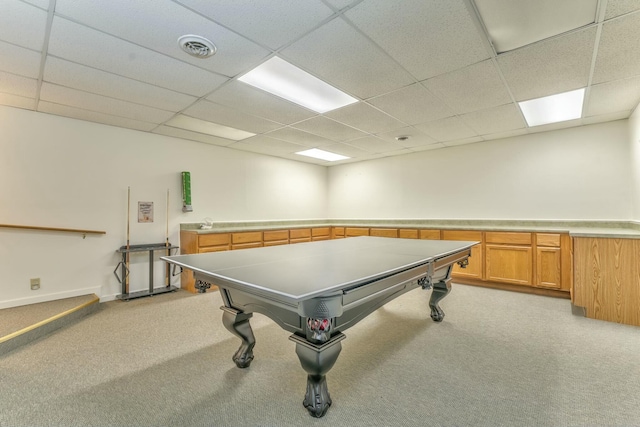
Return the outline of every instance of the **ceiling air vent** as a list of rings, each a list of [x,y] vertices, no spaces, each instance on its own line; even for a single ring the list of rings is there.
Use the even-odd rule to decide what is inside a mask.
[[[206,58],[215,54],[217,49],[213,43],[207,39],[203,37],[195,35],[185,35],[178,38],[178,43],[182,50],[191,55],[198,58]]]

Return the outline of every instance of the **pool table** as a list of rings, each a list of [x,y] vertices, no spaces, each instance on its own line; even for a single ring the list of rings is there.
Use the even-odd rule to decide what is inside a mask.
[[[247,368],[253,359],[255,340],[250,324],[252,313],[257,312],[265,315],[293,334],[289,337],[296,345],[296,352],[303,368],[307,373],[307,387],[303,404],[314,418],[324,416],[332,402],[327,386],[326,375],[336,361],[341,349],[341,341],[346,338],[343,332],[388,302],[415,288],[432,289],[429,304],[431,318],[437,322],[443,321],[444,313],[438,303],[450,290],[452,264],[466,265],[472,246],[479,242],[405,239],[362,236],[351,238],[201,254],[168,256],[160,259],[193,271],[197,286],[203,291],[213,284],[219,288],[223,302],[223,324],[233,334],[240,338],[241,344],[232,359],[239,368]]]

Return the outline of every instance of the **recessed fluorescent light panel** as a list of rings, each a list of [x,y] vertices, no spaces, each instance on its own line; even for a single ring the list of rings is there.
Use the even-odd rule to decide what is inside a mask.
[[[314,148],[308,150],[297,152],[294,154],[302,155],[319,159],[329,161],[336,161],[350,158],[345,156],[337,154]]]
[[[580,118],[582,113],[585,88],[521,102],[518,103],[523,113],[529,127],[571,120]]]
[[[273,57],[238,79],[243,82],[295,103],[319,113],[323,113],[357,102],[354,98],[295,66],[277,57]]]
[[[168,126],[179,128],[187,130],[237,141],[245,139],[256,135],[256,134],[229,127],[183,115],[179,115],[164,123]]]

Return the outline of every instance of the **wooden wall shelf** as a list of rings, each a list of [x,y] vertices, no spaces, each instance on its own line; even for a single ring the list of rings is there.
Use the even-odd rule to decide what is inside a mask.
[[[83,234],[83,237],[89,234],[106,234],[106,231],[92,230],[75,229],[63,228],[45,227],[37,226],[15,225],[9,224],[0,224],[0,228],[28,229],[30,230],[53,231],[63,232],[76,233]]]

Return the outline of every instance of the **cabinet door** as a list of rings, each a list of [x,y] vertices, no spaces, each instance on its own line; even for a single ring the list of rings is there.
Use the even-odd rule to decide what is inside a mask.
[[[537,265],[536,286],[560,289],[561,287],[561,252],[560,248],[542,247],[537,247]]]
[[[483,251],[482,244],[480,243],[471,248],[471,255],[468,259],[468,264],[465,268],[461,268],[458,264],[454,265],[452,272],[452,276],[455,277],[479,279],[483,279],[483,266],[484,262],[483,257]],[[442,230],[442,240],[449,240],[476,241],[482,242],[482,232],[480,231],[452,230]]]
[[[350,228],[345,228],[345,235],[346,237],[367,236],[369,235],[369,228],[349,227]]]
[[[486,280],[500,282],[522,285],[532,285],[532,248],[524,246],[492,245],[486,244]]]

